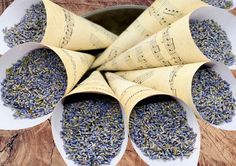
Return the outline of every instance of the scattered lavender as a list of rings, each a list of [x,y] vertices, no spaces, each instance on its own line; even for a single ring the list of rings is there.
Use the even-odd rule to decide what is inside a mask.
[[[149,98],[136,105],[131,114],[129,126],[130,130],[130,136],[132,140],[141,150],[143,154],[153,160],[160,159],[169,160],[178,158],[189,157],[194,149],[194,144],[196,140],[196,135],[191,127],[189,127],[186,116],[186,113],[184,109],[177,101],[170,97],[164,96],[154,96],[156,97]]]
[[[228,9],[232,7],[233,5],[233,1],[231,0],[201,0],[204,2],[212,6],[219,7],[219,8]]]
[[[4,37],[4,41],[7,43],[8,47],[13,47],[20,44],[28,42],[41,42],[43,38],[45,32],[46,26],[46,13],[45,8],[43,2],[40,2],[36,4],[33,4],[30,8],[26,10],[26,13],[19,23],[14,25],[13,27],[7,28],[7,27],[3,29]]]
[[[85,96],[78,98],[75,96],[70,96],[73,98],[65,100],[62,124],[61,138],[63,139],[65,151],[68,157],[68,159],[73,160],[75,164],[88,166],[95,165],[105,165],[110,164],[111,160],[118,155],[119,152],[124,139],[124,124],[120,107],[119,103],[114,99],[107,96],[90,94],[90,96]]]
[[[221,29],[221,27],[218,23],[213,20],[205,20],[201,21],[197,20],[191,20],[190,23],[190,28],[192,36],[195,42],[198,47],[203,53],[203,54],[211,60],[221,62],[229,66],[233,65],[235,56],[232,52],[232,48],[231,43],[229,40],[225,31]]]
[[[221,124],[225,122],[227,123],[232,121],[232,119],[235,114],[235,110],[236,106],[232,91],[230,89],[230,84],[221,78],[221,76],[214,71],[209,68],[205,67],[198,69],[193,78],[192,85],[192,93],[193,101],[198,111],[202,117],[204,119],[210,123],[217,125]]]
[[[43,48],[31,51],[28,55],[19,60],[10,68],[6,70],[6,77],[1,84],[2,86],[1,93],[2,91],[2,99],[5,105],[11,107],[14,112],[14,117],[22,119],[23,118],[27,118],[31,119],[41,117],[48,114],[52,112],[54,108],[57,103],[63,96],[65,92],[67,84],[67,77],[65,69],[63,64],[59,57],[52,51],[48,49]]]

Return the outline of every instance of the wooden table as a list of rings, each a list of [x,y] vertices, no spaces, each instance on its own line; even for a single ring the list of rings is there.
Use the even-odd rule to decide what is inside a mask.
[[[49,120],[42,124],[30,129],[17,131],[0,131],[0,166],[65,166],[64,162],[55,146],[52,136],[50,126],[50,122]],[[236,165],[236,132],[223,131],[212,127],[200,120],[198,120],[201,128],[201,153],[199,161],[199,166],[212,165],[223,166]],[[81,14],[103,7],[121,4],[131,4],[150,5],[154,0],[55,0],[53,1],[77,14]],[[125,154],[119,164],[119,166],[142,166],[146,165],[137,155],[130,143]],[[13,1],[11,0],[0,0],[0,13]]]

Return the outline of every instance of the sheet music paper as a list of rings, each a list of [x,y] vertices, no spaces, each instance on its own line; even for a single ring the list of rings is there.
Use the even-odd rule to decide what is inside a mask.
[[[97,67],[111,60],[120,54],[133,46],[143,40],[157,32],[179,19],[196,9],[203,6],[207,6],[208,5],[200,0],[156,0],[153,4],[142,13],[124,32],[105,50],[104,53],[99,56],[95,61],[92,67]]]

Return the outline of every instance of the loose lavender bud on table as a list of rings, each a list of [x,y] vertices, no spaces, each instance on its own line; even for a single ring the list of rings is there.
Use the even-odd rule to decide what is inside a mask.
[[[235,55],[232,52],[232,47],[231,43],[228,38],[226,33],[221,27],[218,23],[213,20],[205,20],[201,21],[197,20],[191,20],[190,23],[190,28],[192,36],[193,39],[197,46],[202,52],[206,57],[213,61],[216,61],[224,63],[224,64],[229,66],[233,65],[235,59]]]
[[[55,106],[58,102],[63,96],[65,92],[67,85],[67,77],[65,68],[62,62],[58,56],[51,50],[44,48],[31,51],[28,55],[19,60],[10,68],[6,70],[6,77],[1,84],[2,86],[1,93],[2,91],[2,99],[5,105],[11,107],[14,112],[14,118],[27,118],[31,119],[41,117],[48,114],[52,112]]]
[[[233,5],[233,1],[231,0],[201,0],[204,2],[210,5],[221,8],[226,9],[228,9],[232,7]]]
[[[230,89],[230,84],[221,78],[221,76],[214,71],[209,68],[205,67],[198,69],[193,78],[192,85],[192,92],[193,102],[195,105],[197,110],[200,114],[204,120],[215,125],[217,125],[221,124],[225,122],[231,122],[234,115],[235,115],[235,111],[234,111],[236,107],[235,100],[233,96],[233,92]]]
[[[8,47],[14,47],[14,46],[28,42],[41,42],[43,38],[45,32],[46,26],[46,11],[43,2],[38,2],[40,3],[34,4],[28,9],[27,9],[25,14],[18,24],[16,24],[12,27],[7,27],[3,29],[4,39],[5,42],[7,43]]]
[[[88,166],[95,165],[105,165],[110,164],[111,160],[118,155],[121,149],[122,144],[124,139],[124,124],[122,114],[119,103],[114,99],[110,97],[102,95],[89,94],[85,94],[85,96],[78,98],[75,94],[66,99],[64,105],[64,109],[62,121],[61,120],[62,125],[61,138],[63,139],[65,151],[68,157],[68,159],[73,160],[75,164]]]
[[[131,113],[129,126],[130,130],[130,136],[132,140],[142,152],[146,156],[154,160],[158,159],[169,160],[178,158],[189,157],[192,153],[194,149],[194,142],[195,144],[197,134],[195,134],[192,128],[188,124],[185,110],[177,101],[170,97],[166,96],[156,96],[144,100],[136,105]]]

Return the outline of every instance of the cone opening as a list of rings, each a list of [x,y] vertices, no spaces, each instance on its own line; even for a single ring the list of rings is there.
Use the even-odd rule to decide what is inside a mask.
[[[149,132],[155,130],[155,125],[152,125],[152,130],[149,131],[148,128],[149,127],[148,123],[153,123],[150,121],[157,121],[155,120],[161,117],[157,115],[148,115],[153,119],[147,120],[144,113],[140,110],[140,118],[144,118],[140,122],[136,121],[135,123],[130,120],[129,126],[130,130],[129,131],[132,144],[134,148],[138,154],[147,164],[152,165],[168,165],[172,164],[181,165],[191,163],[190,165],[197,164],[200,151],[200,130],[196,118],[190,108],[182,101],[177,98],[167,95],[156,95],[147,98],[137,103],[131,113],[130,118],[131,120],[134,113],[135,107],[140,106],[149,102],[152,104],[158,100],[163,102],[172,101],[179,106],[183,108],[182,115],[186,113],[185,118],[186,116],[186,125],[189,126],[189,130],[193,137],[188,141],[192,140],[194,143],[191,145],[193,149],[191,155],[188,157],[178,158],[177,156],[175,160],[173,158],[168,160],[163,157],[158,159],[153,156],[151,157],[146,154],[152,154],[158,155],[153,152],[158,152],[158,148],[160,148],[159,155],[163,155],[169,152],[164,150],[165,144],[164,146],[162,140],[166,140],[163,142],[168,142],[168,138],[163,137],[160,135],[164,135],[165,131],[165,125],[160,125],[159,129],[163,128],[162,134],[156,135],[157,132],[153,135]],[[144,124],[142,131],[137,128],[132,130],[132,124],[138,126],[145,121],[149,122]],[[134,133],[138,133],[141,139],[139,141],[136,137],[136,141],[134,138]],[[166,123],[164,122],[168,116],[162,117],[161,121],[156,124],[162,123]],[[170,145],[172,144],[165,145],[170,146],[169,150],[176,148],[174,147],[177,143],[174,144]],[[180,130],[179,132],[173,132],[172,138],[176,133],[176,136],[181,134]],[[152,139],[158,140],[157,144],[151,142]],[[144,143],[148,144],[142,147],[137,144],[142,144]],[[152,109],[154,109],[155,105],[151,105]],[[148,133],[144,134],[144,132],[146,129]],[[175,121],[177,119],[171,119],[171,121]],[[149,138],[148,135],[152,135],[152,137]],[[173,151],[173,153],[177,153],[177,151]],[[146,135],[141,137],[142,134]],[[147,150],[153,148],[149,151]],[[170,111],[171,109],[167,110]],[[137,113],[136,114],[138,117]],[[186,137],[185,140],[186,142]]]
[[[1,129],[9,130],[29,128],[37,125],[47,120],[51,116],[52,112],[55,108],[54,104],[57,104],[61,98],[64,94],[67,82],[65,85],[61,81],[62,86],[60,90],[59,86],[56,86],[55,81],[45,81],[53,78],[58,74],[53,69],[51,70],[43,64],[45,60],[39,58],[44,56],[43,53],[52,55],[56,55],[56,53],[45,46],[38,44],[33,45],[29,44],[20,45],[12,49],[2,56],[0,64],[0,81],[1,95],[0,106],[1,110],[0,115],[2,118],[0,125]],[[47,64],[53,67],[53,63]],[[67,79],[64,80],[64,75],[62,78],[65,83]],[[52,56],[48,56],[49,60]],[[57,58],[58,61],[61,61],[58,57]],[[64,64],[61,62],[63,68]],[[18,54],[20,50],[21,54]],[[46,77],[50,75],[52,77]],[[52,86],[48,86],[49,83]],[[54,92],[53,88],[56,88]],[[61,69],[59,72],[62,73]],[[52,71],[53,73],[55,76],[52,75]],[[58,65],[59,63],[54,64]],[[23,77],[27,77],[23,79]],[[34,65],[39,64],[36,66]]]
[[[82,160],[78,158],[76,163],[72,160],[76,158],[82,155],[87,164],[91,162],[95,163],[102,159],[100,157],[106,158],[108,155],[110,158],[110,162],[104,163],[102,165],[116,165],[120,160],[125,152],[126,147],[128,142],[128,131],[125,125],[125,117],[124,111],[122,107],[119,103],[114,97],[94,92],[90,92],[86,93],[78,93],[70,95],[64,98],[57,106],[56,110],[53,114],[52,119],[52,130],[54,139],[57,146],[63,158],[68,165],[74,165],[79,164]],[[106,100],[111,102],[110,103],[106,103],[107,107],[102,109],[98,107],[97,109],[86,112],[86,108],[93,109],[92,107],[96,106],[96,103],[90,104],[86,106],[89,101],[100,101]],[[121,115],[117,115],[120,114],[114,110],[111,116],[111,112],[109,118],[109,105],[111,106],[112,102],[114,102],[118,105]],[[78,151],[73,153],[68,150],[70,146],[70,142],[75,138],[80,141],[75,142]],[[71,126],[71,131],[75,131],[76,129],[77,136],[73,137],[73,135],[70,136],[71,140],[69,139],[68,134]],[[77,106],[83,109],[78,109],[70,112],[69,109],[72,108],[76,108],[73,106]],[[110,133],[112,140],[107,140],[107,143],[105,144],[107,138],[106,134]],[[101,117],[98,117],[98,110],[105,112],[100,112]],[[121,120],[122,120],[123,128],[122,125],[116,123]],[[70,121],[71,125],[64,123],[68,120]],[[95,156],[91,159],[90,153],[93,153]],[[81,152],[79,148],[83,149],[84,154],[80,154]],[[66,119],[67,116],[74,116],[70,119]],[[106,147],[106,148],[109,153],[102,150]],[[114,155],[113,149],[111,148],[115,148],[116,154]],[[118,119],[115,121],[111,121],[115,117]],[[89,139],[93,139],[94,140],[89,142]],[[90,123],[93,119],[94,123]],[[85,132],[83,131],[87,131],[87,137]],[[76,114],[76,111],[81,111]],[[86,139],[81,138],[86,136]],[[117,142],[116,139],[121,139]],[[75,121],[76,117],[77,119],[76,124]],[[91,135],[88,134],[92,131]],[[108,133],[107,130],[111,130]],[[100,149],[101,155],[99,152]],[[86,120],[83,118],[87,118]],[[96,137],[96,133],[98,134]],[[87,159],[85,158],[87,155]],[[119,129],[117,128],[122,127]]]
[[[209,5],[220,8],[225,9],[229,9],[233,7],[234,5],[234,0],[223,0],[225,1],[219,0],[201,0],[204,2],[208,4]]]
[[[192,85],[191,91],[193,104],[199,116],[205,121],[211,125],[218,128],[226,130],[235,130],[236,118],[235,114],[236,108],[236,104],[235,99],[236,89],[235,80],[231,72],[227,68],[227,67],[219,63],[206,63],[198,68],[191,81]]]
[[[236,31],[232,28],[236,26],[236,21],[234,18],[234,16],[225,10],[214,7],[203,7],[196,10],[190,15],[189,22],[189,30],[193,40],[195,44],[204,55],[211,60],[221,62],[231,68],[231,67],[235,66],[236,44]]]
[[[43,12],[45,8],[43,2],[40,0],[23,0],[21,1],[15,1],[5,10],[0,19],[1,24],[0,27],[0,40],[1,46],[0,53],[2,54],[9,50],[13,46],[27,42],[40,42],[42,41],[46,26],[46,12]],[[33,34],[32,32],[33,29]]]

